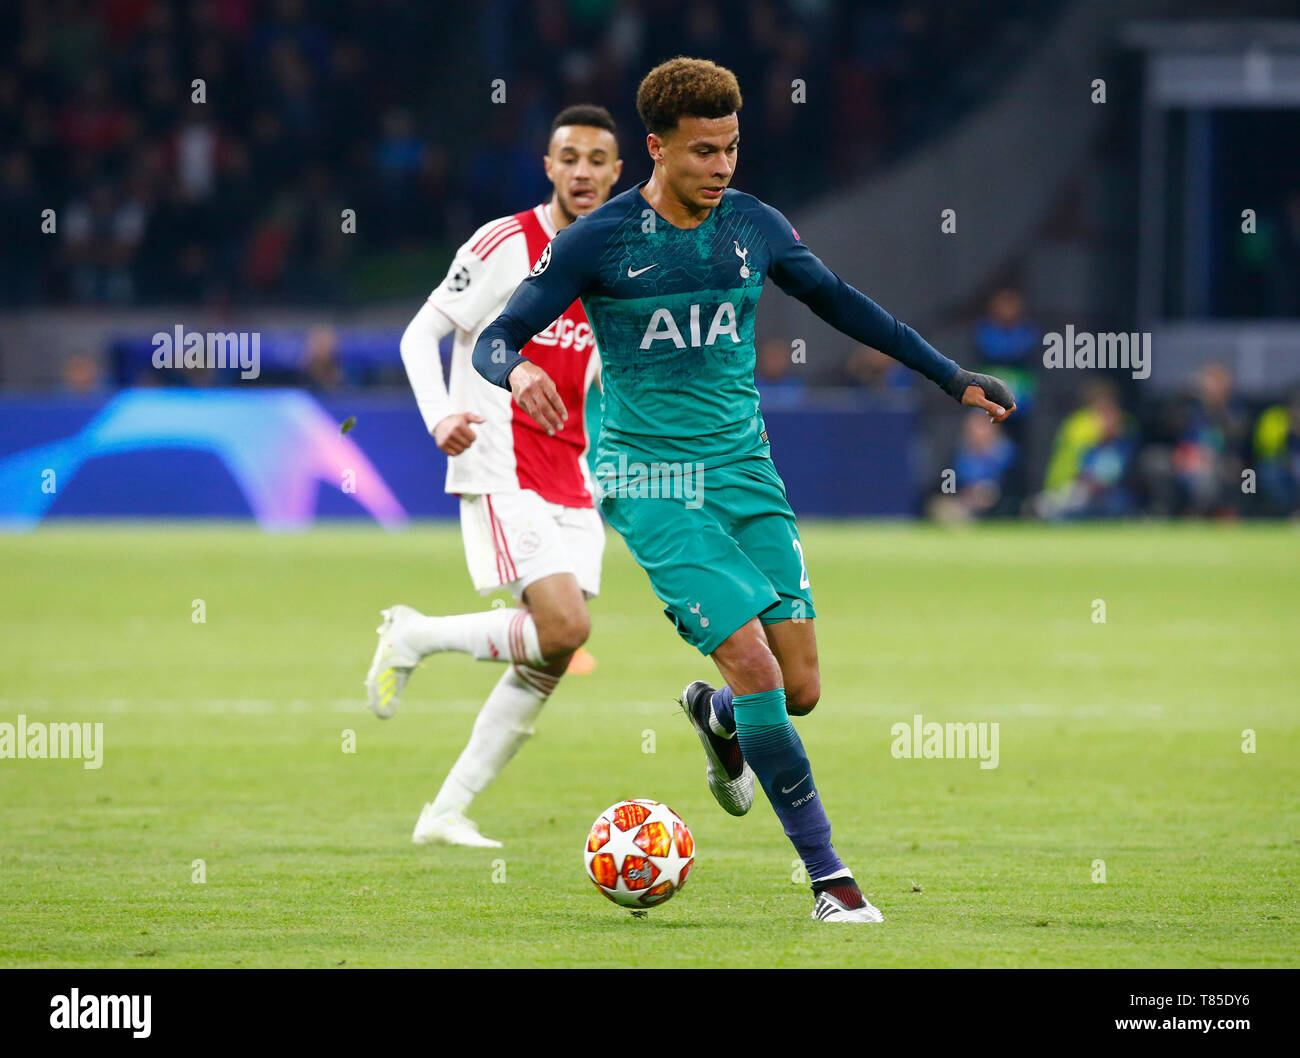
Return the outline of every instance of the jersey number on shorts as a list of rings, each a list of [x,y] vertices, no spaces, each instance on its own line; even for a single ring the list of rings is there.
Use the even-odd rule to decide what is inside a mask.
[[[798,552],[801,564],[801,573],[799,586],[802,590],[810,588],[810,583],[807,572],[805,556],[800,541],[796,539],[792,541],[792,547]]]

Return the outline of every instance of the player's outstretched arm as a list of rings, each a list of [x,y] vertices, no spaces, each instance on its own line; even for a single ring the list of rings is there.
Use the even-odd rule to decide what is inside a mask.
[[[832,326],[860,342],[878,349],[928,378],[963,405],[983,408],[994,422],[1003,422],[1016,408],[1014,396],[1004,382],[992,376],[968,371],[940,353],[912,328],[897,319],[818,261],[824,274],[811,289],[796,295]]]
[[[786,292],[806,303],[817,315],[843,333],[890,356],[934,382],[957,401],[965,405],[984,408],[995,422],[1003,422],[1016,408],[1014,397],[1006,384],[992,376],[963,371],[958,364],[940,353],[915,331],[834,273],[802,243],[787,219],[775,209],[755,201],[756,216],[766,230],[773,253],[771,278]]]

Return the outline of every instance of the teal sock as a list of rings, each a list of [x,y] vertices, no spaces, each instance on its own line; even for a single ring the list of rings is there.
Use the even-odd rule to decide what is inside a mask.
[[[831,826],[815,787],[810,765],[801,742],[787,715],[784,689],[777,689],[749,695],[735,696],[732,705],[740,748],[782,823],[785,831],[805,865],[811,880],[815,881],[846,870],[831,844]]]

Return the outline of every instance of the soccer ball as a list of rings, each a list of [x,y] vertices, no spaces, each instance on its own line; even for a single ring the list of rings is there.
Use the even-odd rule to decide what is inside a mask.
[[[638,910],[664,903],[684,886],[694,861],[694,840],[685,823],[665,804],[648,798],[615,803],[595,820],[584,847],[586,873],[602,894],[619,905]]]

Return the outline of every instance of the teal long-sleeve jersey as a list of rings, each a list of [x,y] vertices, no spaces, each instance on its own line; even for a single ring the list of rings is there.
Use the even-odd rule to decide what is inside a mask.
[[[960,370],[916,333],[832,272],[803,243],[784,215],[752,196],[729,188],[699,226],[682,230],[658,215],[641,193],[642,182],[565,228],[547,247],[497,319],[478,337],[473,356],[474,367],[489,381],[509,389],[508,374],[521,360],[518,349],[557,318],[574,299],[581,299],[602,357],[602,427],[597,449],[597,462],[619,458],[719,466],[768,451],[754,378],[756,355],[754,337],[756,305],[768,278],[842,332],[899,360],[942,387]]]

